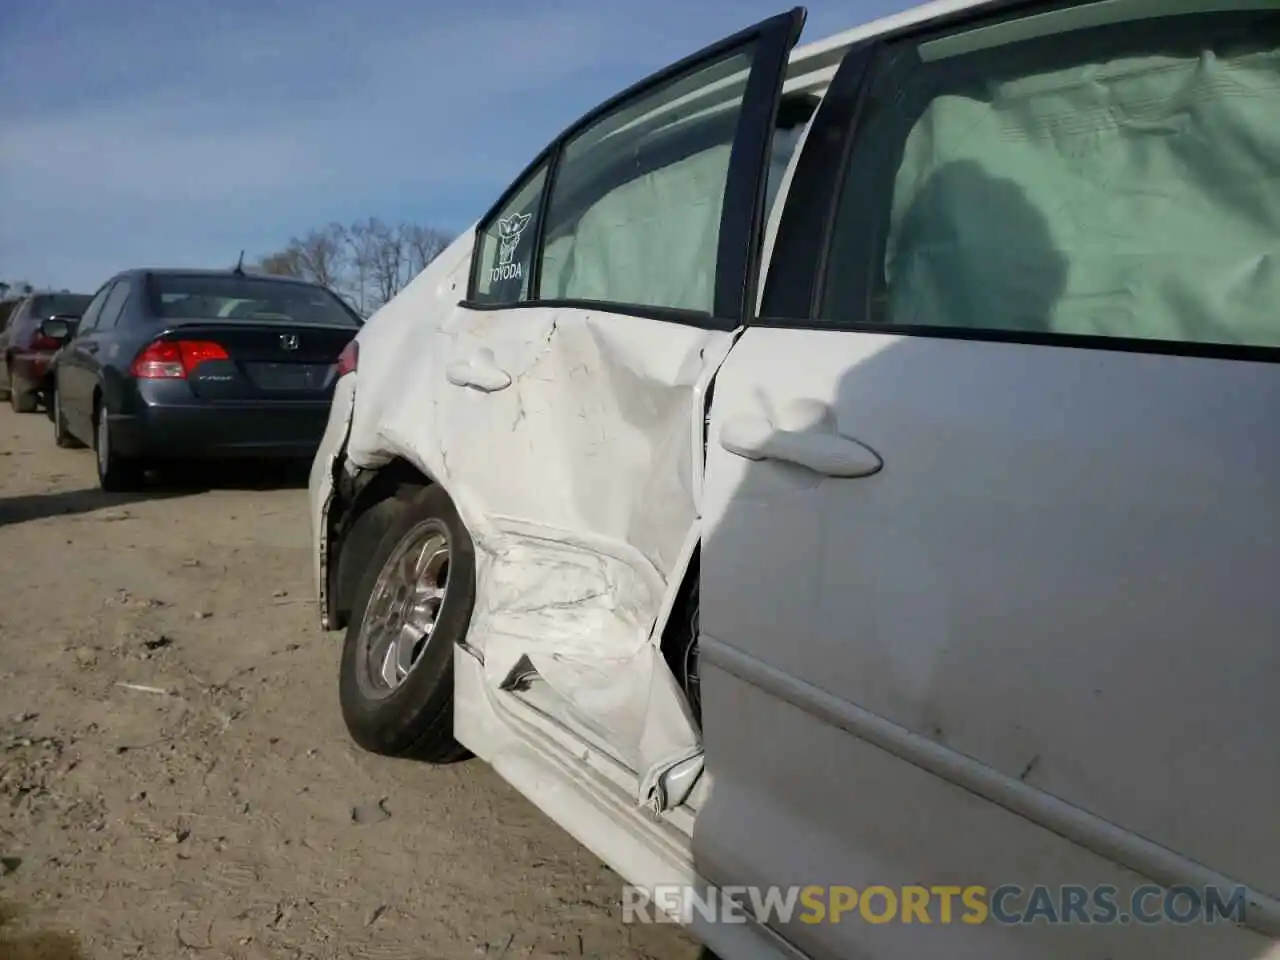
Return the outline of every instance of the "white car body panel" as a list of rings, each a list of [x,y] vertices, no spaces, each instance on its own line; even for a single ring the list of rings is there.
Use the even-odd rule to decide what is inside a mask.
[[[1249,888],[1249,924],[1067,926],[803,924],[698,924],[694,931],[725,958],[801,957],[876,960],[904,956],[989,960],[1266,960],[1280,950],[1280,770],[1273,738],[1280,610],[1268,571],[1280,570],[1280,451],[1271,420],[1280,400],[1275,364],[834,331],[755,328],[719,332],[581,308],[463,309],[473,242],[470,229],[361,329],[359,371],[341,382],[311,480],[313,567],[323,623],[330,625],[328,514],[336,472],[372,471],[400,457],[447,490],[477,545],[477,606],[455,669],[455,736],[631,883],[1074,885],[1206,884]],[[691,555],[701,545],[703,715],[735,721],[700,732],[657,645]],[[785,89],[823,93],[848,48],[868,38],[986,4],[946,1],[917,8],[794,50]],[[833,436],[807,469],[748,454],[780,430],[804,430],[818,423]],[[512,691],[531,670],[574,711],[577,729],[542,701]],[[769,263],[803,135],[764,231],[764,263]],[[1091,597],[1092,603],[1053,606],[1056,596]],[[715,385],[704,461],[705,409]]]
[[[402,294],[371,318],[359,340],[358,394],[346,448],[348,465],[369,470],[401,456],[448,490],[476,545],[479,598],[467,644],[482,654],[491,685],[501,688],[526,656],[547,683],[596,723],[640,777],[638,788],[646,800],[662,771],[700,754],[697,732],[651,633],[673,575],[696,519],[694,490],[701,477],[701,424],[705,390],[733,335],[594,311],[530,309],[517,315],[469,311],[455,305],[468,263],[469,243],[452,246]],[[514,379],[508,390],[474,390],[455,383],[457,363],[466,363],[481,346]],[[333,466],[315,468],[313,516],[319,538]],[[345,434],[338,405],[316,462],[332,461]],[[467,442],[474,436],[505,438],[502,446]],[[319,590],[324,586],[319,557],[314,567]]]
[[[746,330],[719,374],[712,412],[705,497],[701,611],[704,710],[731,703],[750,731],[707,729],[707,747],[721,785],[699,812],[695,858],[747,883],[911,884],[914,877],[953,877],[958,884],[1161,884],[1250,888],[1248,916],[1261,929],[1280,930],[1280,821],[1273,815],[1280,785],[1272,726],[1280,601],[1265,581],[1242,572],[1280,567],[1280,445],[1263,442],[1269,410],[1280,409],[1280,379],[1273,364],[871,334],[754,328]],[[1076,927],[1036,940],[1027,928],[869,927],[861,946],[922,956],[1045,958],[1080,956],[1253,957],[1263,948],[1257,937],[1221,923],[1213,927]],[[741,458],[721,446],[726,424],[752,417],[788,430],[788,413],[827,404],[831,436],[855,438],[881,455],[884,470],[866,477],[827,477],[791,464]],[[791,938],[813,956],[842,955],[841,926],[796,924]],[[805,590],[770,592],[757,589],[775,570],[808,569]],[[722,865],[720,857],[766,842],[751,828],[765,820],[778,824],[776,848]],[[1206,821],[1227,782],[1253,785],[1231,796],[1231,817]],[[798,741],[830,757],[818,770],[795,755]],[[1090,605],[1047,607],[1058,595],[1095,598]],[[803,767],[808,802],[797,808],[794,779]],[[860,816],[823,798],[853,794]],[[749,786],[762,767],[771,770],[766,794]],[[1229,516],[1202,508],[1220,498],[1234,505]],[[1195,583],[1205,589],[1166,593],[1165,584]],[[787,875],[751,876],[759,862]],[[1221,732],[1231,716],[1229,750]]]
[[[595,311],[559,308],[483,312],[454,308],[436,345],[442,363],[466,363],[479,349],[513,380],[508,388],[489,392],[447,382],[438,388],[439,436],[448,456],[437,477],[458,501],[476,541],[478,600],[467,643],[482,652],[490,684],[501,688],[526,657],[541,678],[582,713],[647,784],[658,771],[701,752],[697,734],[651,632],[681,550],[695,521],[693,428],[701,394],[730,343],[730,334]],[[501,442],[467,442],[478,435]]]

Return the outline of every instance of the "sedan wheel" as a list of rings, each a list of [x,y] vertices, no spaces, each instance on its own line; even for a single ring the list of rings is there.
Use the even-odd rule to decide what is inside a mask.
[[[470,754],[453,738],[453,666],[455,645],[464,641],[474,603],[474,550],[469,536],[445,490],[435,485],[422,488],[408,487],[369,508],[346,534],[332,562],[364,572],[354,590],[340,669],[339,689],[343,718],[354,741],[368,751],[391,756],[410,756],[440,763],[462,759]]]
[[[35,393],[28,389],[23,381],[15,376],[10,367],[9,376],[9,401],[12,409],[17,413],[28,413],[35,412],[38,407],[38,399]]]
[[[387,694],[400,685],[418,662],[429,640],[447,591],[450,550],[448,532],[438,520],[428,519],[410,531],[402,540],[384,566],[371,594],[361,626],[362,646],[366,653],[368,677]]]
[[[133,491],[139,487],[143,478],[142,465],[136,461],[123,459],[116,454],[112,448],[110,422],[107,412],[104,407],[99,406],[95,412],[94,444],[99,485],[104,491],[113,492]]]
[[[63,410],[60,392],[55,388],[50,391],[52,395],[52,418],[54,426],[54,435],[55,443],[58,447],[71,449],[82,447],[82,443],[68,431]]]

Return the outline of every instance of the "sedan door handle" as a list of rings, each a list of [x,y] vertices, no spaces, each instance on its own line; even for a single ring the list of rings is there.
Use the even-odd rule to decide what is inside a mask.
[[[78,345],[78,349],[82,352],[92,354],[98,352],[100,346],[95,342],[90,341],[80,345]]]
[[[874,451],[860,442],[837,433],[827,424],[819,424],[805,430],[785,430],[776,428],[770,421],[762,417],[745,416],[730,419],[722,426],[719,439],[723,449],[737,456],[756,461],[771,460],[799,465],[819,474],[837,478],[857,478],[871,475],[883,468],[883,461]]]
[[[476,389],[487,393],[502,390],[511,384],[512,380],[511,376],[497,365],[493,353],[487,349],[481,349],[469,358],[453,361],[446,367],[446,378],[452,385]]]

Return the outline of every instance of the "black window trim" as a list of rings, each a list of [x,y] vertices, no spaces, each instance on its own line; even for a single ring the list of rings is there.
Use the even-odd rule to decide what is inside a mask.
[[[900,27],[852,46],[846,53],[812,123],[795,169],[778,227],[759,315],[748,319],[748,326],[816,331],[903,336],[1249,362],[1280,363],[1280,347],[1116,337],[1111,336],[859,322],[835,322],[819,318],[819,308],[825,286],[833,232],[847,167],[863,123],[863,107],[875,76],[873,66],[893,47],[965,26],[1001,22],[1016,13],[1035,13],[1083,5],[1097,0],[1004,0]]]
[[[769,138],[765,138],[759,156],[744,155],[743,146],[759,133],[758,123],[773,125],[790,54],[802,31],[806,15],[803,7],[794,7],[715,42],[650,75],[594,107],[558,135],[522,171],[478,221],[473,233],[472,260],[466,295],[457,305],[468,310],[487,311],[533,308],[575,308],[676,323],[709,330],[730,331],[743,324],[754,311],[764,225],[761,209],[766,189]],[[564,146],[579,133],[625,105],[680,77],[778,31],[784,25],[788,26],[783,54],[768,46],[759,46],[752,61],[727,173],[717,250],[717,266],[727,264],[725,269],[717,269],[712,312],[620,302],[569,298],[540,299],[541,261],[549,203]],[[540,171],[543,164],[547,167],[538,206],[528,298],[508,303],[484,303],[476,300],[483,230]],[[751,116],[748,109],[771,85],[774,91],[767,110]],[[732,231],[746,226],[748,241],[744,249]],[[761,69],[761,64],[777,62],[777,70]],[[730,203],[735,195],[746,203]]]

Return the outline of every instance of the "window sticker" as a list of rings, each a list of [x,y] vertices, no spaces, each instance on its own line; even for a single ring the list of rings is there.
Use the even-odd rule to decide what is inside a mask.
[[[495,283],[506,281],[523,279],[522,264],[514,259],[522,237],[532,217],[531,213],[516,213],[497,222],[499,240],[498,261],[491,271],[490,282]]]

